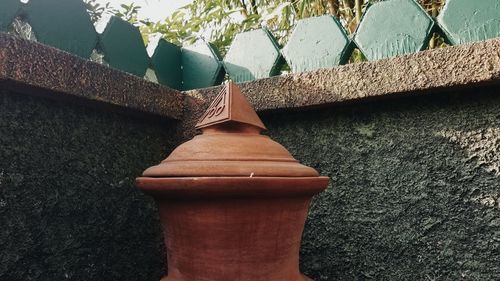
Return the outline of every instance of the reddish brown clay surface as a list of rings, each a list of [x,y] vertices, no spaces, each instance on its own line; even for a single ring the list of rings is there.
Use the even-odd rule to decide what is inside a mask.
[[[168,264],[168,275],[162,281],[301,281],[310,280],[299,272],[299,250],[303,229],[311,198],[326,188],[329,179],[318,175],[314,169],[300,164],[283,146],[260,134],[265,127],[235,84],[229,83],[214,101],[197,125],[203,133],[178,147],[168,158],[158,165],[147,169],[142,176],[136,180],[137,186],[155,198],[159,206],[160,217],[164,230]]]
[[[165,228],[169,276],[168,280],[218,280],[222,281],[247,280],[259,280],[294,281],[304,280],[298,269],[299,259],[299,250],[302,232],[308,209],[310,197],[282,198],[260,198],[218,199],[186,202],[172,201],[160,201],[160,217],[162,222],[166,222]]]
[[[236,121],[255,126],[261,129],[266,129],[265,125],[262,122],[251,105],[241,93],[239,88],[234,83],[228,83],[216,97],[207,110],[196,125],[196,129],[204,128],[215,124],[219,124],[228,121]]]

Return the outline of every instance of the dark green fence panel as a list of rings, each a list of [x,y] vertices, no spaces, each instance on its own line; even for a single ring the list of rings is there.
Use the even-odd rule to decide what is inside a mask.
[[[151,59],[151,63],[159,83],[174,89],[182,90],[182,70],[181,49],[180,47],[163,39],[157,38],[149,42],[147,50]]]
[[[357,45],[368,60],[377,60],[417,52],[425,48],[428,42],[434,23],[433,19],[426,13],[419,4],[412,0],[389,0],[375,3],[368,8],[359,25],[355,37],[355,41]]]
[[[227,72],[231,79],[236,82],[241,82],[270,77],[279,74],[283,60],[280,53],[279,47],[275,39],[267,29],[260,29],[238,34],[235,38],[224,60],[224,65]]]
[[[183,84],[183,89],[188,90],[212,86],[220,84],[222,82],[225,73],[221,62],[220,55],[215,47],[210,44],[203,42],[201,42],[194,45],[185,47],[182,48],[182,62]]]
[[[5,31],[9,26],[12,22],[18,13],[21,7],[21,2],[18,0],[1,0],[0,3],[0,31]]]
[[[30,0],[26,7],[27,20],[32,27],[38,41],[45,44],[61,49],[84,58],[89,58],[97,42],[97,34],[82,0]]]
[[[128,22],[121,19],[115,16],[113,16],[101,25],[105,26],[102,32],[99,36],[99,48],[104,55],[104,60],[112,67],[138,76],[143,77],[150,63],[148,55],[139,29]]]
[[[500,0],[447,0],[445,5],[438,18],[438,22],[447,36],[450,42],[455,45],[480,41],[500,36]]]
[[[329,68],[345,63],[351,52],[350,41],[343,28],[336,18],[326,15],[327,16],[314,17],[305,19],[298,22],[286,46],[282,51],[285,58],[293,72],[298,72],[309,71],[321,68]]]

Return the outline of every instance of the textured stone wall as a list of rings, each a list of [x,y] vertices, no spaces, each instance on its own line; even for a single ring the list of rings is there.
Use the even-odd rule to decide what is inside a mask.
[[[290,150],[298,159],[331,177],[332,183],[328,190],[314,200],[306,229],[301,256],[302,270],[317,280],[498,280],[500,275],[500,98],[497,88],[472,89],[467,93],[440,94],[336,107],[328,109],[298,113],[276,113],[263,118],[271,136]]]
[[[497,85],[452,93],[440,93],[354,104],[294,113],[268,113],[262,117],[272,138],[286,146],[300,160],[332,178],[332,186],[314,200],[306,228],[301,257],[303,271],[317,280],[497,280],[500,275],[500,97]],[[179,143],[173,128],[179,124],[157,122],[91,108],[3,91],[0,95],[0,257],[0,280],[158,280],[164,273],[161,232],[153,201],[133,187],[133,179],[145,168],[158,162]]]
[[[163,124],[150,120],[134,118],[66,103],[51,101],[3,91],[0,96],[0,280],[12,281],[21,280],[103,280],[159,280],[163,273],[163,256],[161,232],[154,202],[133,187],[133,179],[147,167],[160,161],[175,145],[174,124]]]

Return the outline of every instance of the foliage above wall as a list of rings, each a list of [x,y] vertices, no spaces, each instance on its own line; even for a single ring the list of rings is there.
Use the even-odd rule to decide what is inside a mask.
[[[192,44],[200,40],[211,42],[224,54],[228,49],[235,36],[239,33],[264,27],[272,31],[279,43],[283,45],[288,39],[292,32],[293,28],[300,19],[324,15],[331,15],[337,18],[349,34],[354,33],[367,7],[372,4],[382,0],[298,0],[294,1],[266,0],[195,0],[175,12],[164,21],[158,22],[139,21],[137,15],[141,7],[133,4],[129,5],[121,5],[120,9],[111,8],[109,4],[102,6],[94,0],[86,0],[91,14],[97,19],[104,14],[114,14],[140,26],[144,36],[159,32],[168,41],[179,45]],[[444,4],[445,0],[418,0],[419,4],[431,15],[435,17]],[[397,13],[397,9],[392,9],[392,12]],[[390,8],[385,12],[391,12]]]

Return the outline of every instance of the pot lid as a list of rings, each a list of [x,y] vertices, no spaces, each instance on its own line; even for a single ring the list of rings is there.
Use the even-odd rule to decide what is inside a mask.
[[[229,81],[211,104],[196,126],[202,133],[191,140],[179,146],[163,161],[158,165],[149,168],[143,173],[143,177],[225,177],[229,176],[242,177],[315,177],[319,176],[316,170],[301,164],[281,145],[261,133],[266,128],[251,105],[245,98],[236,84]]]

